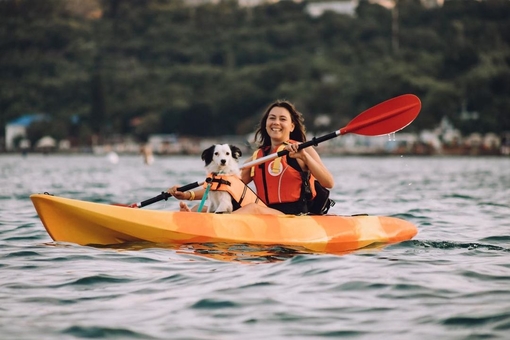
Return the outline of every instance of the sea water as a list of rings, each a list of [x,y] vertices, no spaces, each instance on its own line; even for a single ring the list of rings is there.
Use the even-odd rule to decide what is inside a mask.
[[[420,231],[413,240],[378,248],[365,249],[342,255],[322,254],[280,247],[259,248],[247,245],[192,245],[175,249],[162,245],[138,244],[110,247],[94,247],[52,242],[29,199],[29,194],[47,192],[60,196],[102,203],[132,203],[153,197],[174,184],[185,184],[204,180],[204,169],[199,157],[158,157],[151,166],[145,165],[141,157],[121,155],[114,165],[104,156],[82,155],[30,155],[0,155],[0,339],[7,339],[286,339],[506,339],[510,338],[510,158],[418,157],[323,157],[335,178],[336,184],[331,196],[337,202],[330,212],[344,215],[361,214],[396,216],[416,224]],[[179,206],[173,198],[143,209],[174,210]]]

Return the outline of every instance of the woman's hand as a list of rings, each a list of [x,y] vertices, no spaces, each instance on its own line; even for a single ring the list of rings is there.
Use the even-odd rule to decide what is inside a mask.
[[[182,200],[189,200],[191,196],[191,193],[188,191],[182,192],[177,190],[179,186],[176,185],[168,189],[167,192],[168,193],[177,199]]]
[[[289,152],[289,157],[293,158],[297,158],[303,160],[306,164],[306,160],[307,154],[305,149],[303,149],[299,150],[299,145],[302,143],[292,143],[285,146],[285,150],[288,150]]]

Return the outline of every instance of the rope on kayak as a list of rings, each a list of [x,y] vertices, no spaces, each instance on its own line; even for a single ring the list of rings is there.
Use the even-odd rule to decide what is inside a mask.
[[[211,181],[207,181],[208,183],[208,184],[204,193],[201,201],[199,206],[197,210],[198,212],[202,212],[202,210],[204,206],[206,200],[211,187]],[[221,171],[217,173],[218,175],[223,174],[223,171]]]
[[[211,186],[210,182],[207,186],[197,211],[200,212],[202,212],[203,207],[207,198],[207,196],[209,192]]]

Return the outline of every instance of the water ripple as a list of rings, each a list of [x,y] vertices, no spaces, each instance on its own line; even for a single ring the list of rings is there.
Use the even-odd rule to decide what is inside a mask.
[[[120,339],[118,338],[127,339],[154,339],[154,338],[143,333],[134,332],[128,329],[122,328],[115,328],[91,326],[88,327],[84,326],[72,326],[63,330],[60,334],[71,335],[80,338],[105,338]]]
[[[376,246],[346,254],[317,254],[301,248],[236,244],[199,244],[179,245],[136,243],[112,246],[84,246],[51,241],[28,198],[31,193],[50,191],[57,195],[103,203],[131,203],[152,197],[173,184],[187,184],[204,178],[203,165],[196,157],[157,157],[157,166],[146,167],[140,157],[122,157],[118,165],[109,164],[100,156],[30,156],[1,155],[0,180],[0,269],[0,328],[4,339],[73,339],[77,338],[154,339],[317,339],[342,337],[356,339],[449,339],[506,338],[510,329],[510,243],[508,215],[510,204],[510,160],[501,158],[333,157],[324,159],[338,182],[331,195],[338,202],[331,212],[343,215],[362,213],[399,217],[417,224],[420,232],[413,240],[386,246]],[[158,210],[175,210],[179,202],[171,199],[149,207]]]

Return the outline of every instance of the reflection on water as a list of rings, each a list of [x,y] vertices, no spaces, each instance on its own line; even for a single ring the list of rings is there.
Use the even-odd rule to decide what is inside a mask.
[[[142,242],[126,242],[128,243],[109,245],[90,245],[94,247],[105,249],[114,249],[120,251],[136,251],[154,248],[161,248],[174,250],[176,254],[185,255],[189,259],[193,259],[193,256],[215,260],[224,261],[233,261],[241,263],[268,263],[284,261],[299,255],[310,255],[314,254],[318,255],[323,253],[317,253],[303,247],[294,247],[278,245],[235,244],[227,243],[199,243],[177,244]],[[355,252],[365,252],[378,251],[389,245],[387,244],[374,244],[360,250],[337,253],[327,253],[331,255],[343,256]]]
[[[177,254],[186,255],[189,260],[193,256],[222,261],[234,261],[244,263],[266,263],[284,261],[297,255],[312,254],[312,252],[302,247],[286,247],[274,245],[233,244],[223,243],[206,243],[174,244],[162,243],[140,242],[129,242],[129,243],[110,245],[93,245],[94,247],[121,250],[137,251],[152,248],[162,248],[174,250]]]

